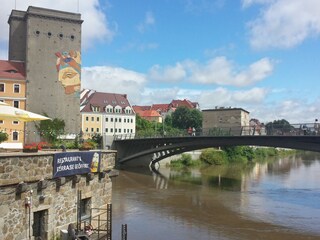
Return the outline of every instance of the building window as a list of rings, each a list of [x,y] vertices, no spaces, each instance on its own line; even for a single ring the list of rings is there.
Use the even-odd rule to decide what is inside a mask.
[[[14,93],[20,93],[20,84],[14,84]]]
[[[86,117],[86,121],[89,121],[89,117],[87,115]]]
[[[96,128],[96,132],[99,133],[99,128]]]
[[[2,120],[0,120],[0,124],[3,124],[5,122]]]
[[[14,141],[18,141],[18,132],[13,132],[12,139]]]
[[[19,108],[19,101],[15,100],[13,103],[13,105],[15,108]]]
[[[121,118],[119,118],[119,122],[121,123]]]
[[[110,132],[113,133],[113,129],[111,127]]]
[[[105,121],[108,122],[108,118],[105,118]]]
[[[88,132],[88,128],[87,127],[85,131]]]
[[[131,123],[133,123],[133,119],[131,119]]]
[[[94,132],[94,128],[91,128],[91,132]]]
[[[11,122],[15,125],[20,124],[18,123],[20,122],[16,121]]]
[[[110,122],[113,122],[113,118],[109,119],[112,121]]]
[[[91,121],[94,121],[94,117],[91,117]]]
[[[124,118],[124,123],[126,123],[126,118]]]
[[[97,117],[97,122],[99,122],[99,117]]]
[[[117,118],[115,118],[115,122],[117,122]]]
[[[115,133],[117,133],[117,129],[115,127]]]
[[[5,92],[5,84],[4,83],[0,83],[0,92]]]
[[[108,133],[108,128],[105,128],[105,132]]]
[[[91,201],[91,198],[85,198],[80,201],[80,212],[81,220],[87,219],[90,218]]]
[[[119,128],[118,132],[119,130],[119,133],[121,133],[121,129]]]
[[[126,133],[126,129],[124,129],[124,133]]]

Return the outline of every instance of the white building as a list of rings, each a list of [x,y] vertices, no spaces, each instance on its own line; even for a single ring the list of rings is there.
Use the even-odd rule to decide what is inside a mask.
[[[135,133],[136,119],[135,113],[128,100],[126,94],[107,93],[99,92],[92,90],[84,89],[81,93],[80,111],[81,113],[81,127],[83,134],[83,138],[86,139],[91,138],[95,134],[100,134],[104,140],[104,146],[111,146],[113,139],[116,135],[125,135],[128,137],[134,137]]]

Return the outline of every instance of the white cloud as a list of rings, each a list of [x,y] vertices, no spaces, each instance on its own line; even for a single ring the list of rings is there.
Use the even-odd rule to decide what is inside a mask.
[[[146,29],[155,24],[155,18],[152,12],[148,11],[150,12],[146,12],[145,18],[144,21],[137,26],[138,31],[142,33],[146,31]]]
[[[319,36],[320,32],[320,2],[317,0],[306,0],[304,1],[298,0],[243,0],[243,6],[247,7],[255,3],[264,4],[260,16],[256,19],[248,24],[250,31],[250,43],[252,47],[257,49],[274,48],[291,48],[301,43],[306,39],[313,36]]]
[[[149,78],[151,78],[153,80],[160,81],[164,81],[175,82],[183,80],[186,76],[186,72],[183,65],[180,63],[176,63],[176,65],[174,66],[170,66],[162,67],[158,65],[153,65],[149,72]]]
[[[94,46],[94,41],[111,41],[116,33],[111,29],[104,13],[101,9],[102,8],[98,0],[85,0],[83,1],[79,0],[79,12],[81,13],[81,17],[84,21],[82,25],[82,45],[84,49]],[[55,0],[54,3],[49,0],[27,0],[21,1],[17,0],[16,9],[19,10],[26,11],[29,6],[34,6],[52,9],[73,12],[78,12],[77,1],[75,0],[71,1],[71,0],[66,1],[64,0]],[[7,42],[9,35],[9,26],[7,22],[11,12],[15,7],[15,1],[1,1],[0,16],[0,27],[1,31],[0,38],[0,42]]]
[[[273,63],[270,59],[266,58],[261,59],[253,63],[246,69],[241,71],[230,61],[223,57],[211,58],[206,64],[202,64],[195,61],[187,60],[183,62],[179,62],[172,66],[160,67],[156,65],[152,67],[149,73],[149,78],[155,80],[160,81],[175,82],[184,80],[188,80],[190,82],[201,84],[215,84],[219,85],[242,86],[247,86],[263,80],[273,72]]]
[[[7,60],[8,58],[8,52],[9,51],[0,49],[0,59],[3,60]]]
[[[267,89],[259,88],[254,88],[247,90],[242,90],[232,91],[225,88],[220,87],[215,89],[208,91],[210,90],[203,91],[199,97],[199,103],[201,108],[205,109],[207,108],[224,107],[230,106],[234,107],[251,106],[260,105],[263,101],[268,93]],[[250,111],[249,109],[246,110]]]
[[[145,75],[136,72],[117,67],[99,66],[94,67],[86,67],[82,68],[82,77],[81,75],[82,83],[82,88],[86,88],[96,90],[100,92],[118,93],[123,94],[128,94],[130,100],[134,102],[139,102],[141,99],[141,92],[143,91],[146,80]]]
[[[317,108],[320,104],[320,99],[312,100],[290,98],[290,95],[284,97],[284,89],[268,89],[255,87],[243,90],[239,89],[233,90],[224,87],[199,89],[194,90],[176,85],[171,87],[159,85],[155,88],[151,88],[148,83],[149,79],[144,74],[116,67],[110,67],[102,66],[100,67],[86,67],[82,69],[82,87],[92,89],[103,92],[111,92],[124,94],[128,94],[128,98],[131,104],[142,105],[150,105],[154,103],[168,103],[175,99],[188,99],[200,104],[201,109],[208,109],[217,107],[240,107],[250,112],[250,117],[259,119],[260,121],[265,122],[281,119],[285,119],[292,123],[312,122],[316,118],[320,119],[320,115]],[[285,100],[276,102],[269,100],[275,98],[282,98]]]

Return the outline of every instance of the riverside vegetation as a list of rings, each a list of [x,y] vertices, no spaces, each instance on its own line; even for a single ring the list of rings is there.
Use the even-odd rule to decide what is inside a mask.
[[[174,168],[197,167],[216,165],[239,164],[244,164],[263,161],[270,158],[275,157],[279,157],[283,156],[290,155],[296,152],[295,150],[290,150],[274,148],[248,147],[250,146],[238,146],[234,147],[225,147],[220,149],[210,148],[204,149],[201,154],[199,160],[192,160],[191,154],[182,154],[180,158],[171,161],[169,166]]]

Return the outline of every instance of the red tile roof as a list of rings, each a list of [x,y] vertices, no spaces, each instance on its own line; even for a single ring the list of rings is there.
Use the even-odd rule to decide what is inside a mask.
[[[154,110],[160,112],[168,112],[169,110],[169,104],[154,104],[151,106],[151,110]]]
[[[10,61],[4,60],[0,60],[0,78],[5,79],[14,79],[25,80],[25,67],[23,62]]]
[[[92,112],[92,107],[99,107],[99,112],[105,112],[105,107],[109,105],[115,107],[115,106],[119,106],[123,109],[127,107],[131,107],[126,94],[106,93],[100,92],[96,92],[92,90],[88,90],[86,89],[81,91],[81,100],[80,98],[81,106],[81,112]]]
[[[171,103],[170,103],[173,108],[177,108],[183,106],[189,108],[195,108],[194,104],[190,101],[185,99],[183,100],[172,100]]]
[[[151,108],[151,106],[140,106],[134,105],[133,107],[134,111],[144,111],[152,109]]]
[[[139,114],[140,117],[161,117],[161,116],[157,111],[153,110],[144,110],[146,111],[141,111],[138,113],[136,114]]]

